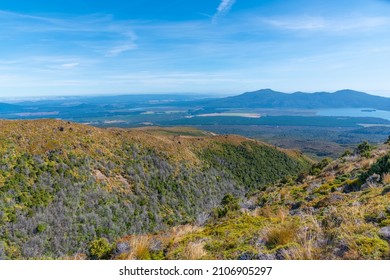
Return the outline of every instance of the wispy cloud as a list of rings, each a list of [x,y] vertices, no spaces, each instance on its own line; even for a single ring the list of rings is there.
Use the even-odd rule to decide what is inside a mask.
[[[0,36],[12,38],[18,36],[32,34],[35,41],[41,40],[40,43],[45,42],[44,46],[49,46],[50,43],[55,44],[54,42],[65,41],[68,46],[73,44],[84,48],[88,48],[96,53],[102,54],[107,57],[113,57],[137,48],[136,40],[138,39],[132,28],[135,23],[130,21],[119,21],[114,19],[109,15],[92,15],[72,17],[61,17],[37,16],[20,13],[10,12],[0,10],[0,24],[4,27],[4,31]]]
[[[106,52],[106,56],[110,57],[114,57],[119,55],[123,53],[128,51],[137,49],[138,45],[137,47],[136,41],[137,37],[134,32],[129,32],[126,34],[127,40],[115,43],[117,44],[111,48]]]
[[[127,43],[125,43],[121,45],[116,46],[111,49],[107,52],[107,56],[110,57],[114,57],[119,55],[125,52],[136,49],[137,47],[136,45],[131,42]]]
[[[234,4],[235,4],[236,0],[222,0],[219,5],[215,14],[214,15],[212,19],[213,22],[216,22],[220,17],[225,15],[230,11]]]
[[[65,63],[60,65],[60,68],[63,69],[72,69],[80,65],[78,64],[80,63],[74,62],[76,63]]]
[[[261,19],[264,23],[279,29],[302,31],[327,31],[334,32],[353,31],[355,30],[360,32],[363,31],[368,31],[376,29],[380,27],[390,27],[390,19],[386,17],[376,17],[358,16],[353,17],[335,18],[311,17],[282,18],[275,18]]]

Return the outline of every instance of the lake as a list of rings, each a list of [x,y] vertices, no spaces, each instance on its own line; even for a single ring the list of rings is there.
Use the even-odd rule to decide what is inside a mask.
[[[351,117],[369,117],[380,118],[388,120],[390,120],[390,111],[374,110],[376,109],[366,108],[347,108],[345,109],[324,109],[317,111],[316,115],[321,116],[330,116]]]

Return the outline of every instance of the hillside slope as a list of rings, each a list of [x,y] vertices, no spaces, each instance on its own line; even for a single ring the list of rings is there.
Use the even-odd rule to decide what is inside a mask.
[[[0,259],[58,258],[88,253],[91,244],[103,239],[112,242],[124,235],[157,232],[179,224],[193,223],[218,205],[223,197],[228,194],[240,197],[267,184],[275,182],[286,176],[292,176],[308,169],[310,162],[297,152],[279,150],[265,144],[238,136],[221,136],[184,128],[170,129],[102,129],[61,121],[41,120],[37,121],[0,121]]]
[[[325,160],[313,166],[309,173],[304,173],[294,179],[284,180],[276,184],[270,184],[242,199],[227,196],[221,202],[220,206],[214,209],[203,226],[196,225],[177,227],[163,234],[138,236],[129,236],[118,240],[118,244],[135,244],[135,240],[142,241],[142,251],[138,245],[121,254],[114,254],[113,257],[121,259],[154,258],[181,259],[350,259],[390,259],[390,148],[388,143],[374,150],[363,142],[353,154],[349,153],[334,161]],[[158,248],[152,244],[162,244]]]

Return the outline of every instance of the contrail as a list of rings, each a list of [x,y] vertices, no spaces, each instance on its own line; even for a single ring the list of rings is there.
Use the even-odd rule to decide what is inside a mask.
[[[231,9],[234,4],[235,4],[236,0],[222,0],[219,5],[217,9],[217,11],[214,15],[212,21],[215,22],[219,18],[224,15],[228,13]]]

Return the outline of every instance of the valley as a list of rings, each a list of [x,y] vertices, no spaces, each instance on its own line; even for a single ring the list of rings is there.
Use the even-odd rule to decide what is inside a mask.
[[[282,93],[264,90],[226,98],[197,98],[187,95],[73,97],[2,104],[0,129],[0,259],[277,259],[388,259],[390,255],[389,242],[389,169],[388,165],[390,122],[384,114],[388,100],[367,95],[350,91],[338,93],[336,100],[357,95],[365,104],[344,101],[333,102],[334,109],[325,109],[313,95],[304,102],[300,98],[309,94],[297,93],[300,107]],[[341,103],[356,107],[339,116]],[[335,93],[317,93],[321,96]]]
[[[390,123],[388,111],[383,111],[390,107],[389,99],[349,90],[340,91],[333,93],[300,93],[287,94],[267,89],[229,97],[204,96],[187,94],[183,95],[168,94],[154,95],[85,96],[79,97],[44,98],[35,100],[14,102],[11,104],[3,103],[0,118],[5,119],[21,120],[49,118],[76,122],[104,128],[111,127],[131,128],[149,126],[169,127],[182,126],[189,126],[220,134],[236,134],[257,139],[284,148],[297,149],[316,159],[326,157],[337,158],[346,149],[352,149],[362,141],[366,140],[374,144],[384,142],[390,132]]]

